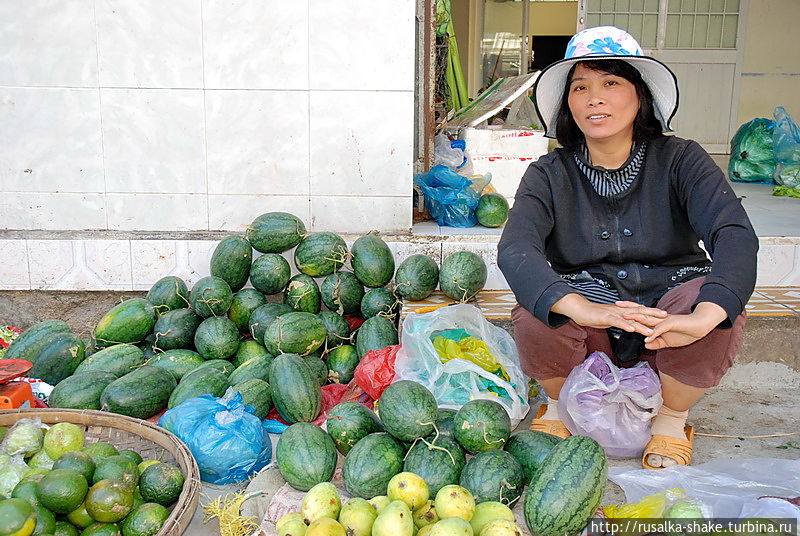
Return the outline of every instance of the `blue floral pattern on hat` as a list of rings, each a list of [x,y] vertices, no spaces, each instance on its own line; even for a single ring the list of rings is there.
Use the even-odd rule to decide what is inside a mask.
[[[628,33],[621,29],[611,26],[601,26],[586,29],[574,35],[568,44],[565,55],[565,59],[587,56],[601,55],[642,56],[642,51],[637,41]]]

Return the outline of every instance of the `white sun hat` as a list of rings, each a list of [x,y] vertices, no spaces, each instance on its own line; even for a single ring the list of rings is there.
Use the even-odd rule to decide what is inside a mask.
[[[567,46],[565,58],[549,65],[540,74],[534,87],[536,110],[549,138],[556,138],[556,121],[569,72],[575,63],[588,60],[616,59],[626,61],[640,72],[652,95],[655,115],[662,126],[662,132],[671,132],[670,122],[677,110],[678,102],[678,89],[677,78],[667,66],[654,58],[643,55],[641,47],[633,37],[623,30],[613,26],[600,26],[583,30],[574,35]]]

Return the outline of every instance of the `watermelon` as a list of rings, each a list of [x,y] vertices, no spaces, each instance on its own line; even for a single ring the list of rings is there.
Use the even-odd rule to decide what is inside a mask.
[[[484,288],[487,278],[487,268],[485,262],[475,253],[468,251],[458,251],[444,259],[439,274],[439,282],[442,292],[452,299],[459,301],[467,301]]]
[[[346,456],[357,442],[371,433],[383,431],[383,428],[374,412],[360,403],[352,401],[346,401],[338,404],[329,411],[327,418],[327,430],[332,438],[337,449],[342,455]]]
[[[362,284],[368,287],[382,287],[388,283],[394,275],[395,263],[393,255],[386,243],[379,237],[375,235],[368,235],[357,238],[352,247],[352,253],[351,264],[354,274]]]
[[[228,379],[224,373],[211,369],[207,369],[209,370],[202,373],[193,373],[186,375],[172,392],[169,398],[167,408],[171,409],[179,405],[189,399],[208,394],[218,397],[222,396],[229,386]]]
[[[189,291],[185,282],[180,278],[176,276],[165,276],[152,285],[146,296],[147,301],[150,302],[158,313],[162,314],[168,311],[178,309],[189,307]]]
[[[313,421],[319,414],[322,401],[320,387],[307,364],[299,356],[292,354],[282,354],[275,358],[269,372],[269,381],[272,391],[273,402],[280,415],[289,423]]]
[[[249,324],[250,335],[257,341],[264,341],[264,333],[271,323],[280,316],[293,311],[291,307],[282,303],[268,303],[255,309],[250,317]]]
[[[318,286],[315,280],[310,276],[303,274],[299,274],[291,278],[284,293],[284,303],[288,305],[294,310],[304,312],[317,314],[320,310],[321,302],[321,294]]]
[[[455,438],[453,421],[457,411],[453,409],[445,408],[440,407],[437,411],[436,428],[439,434],[443,435],[447,435],[453,438]]]
[[[379,495],[385,495],[389,481],[395,475],[402,471],[405,450],[398,440],[386,433],[377,432],[369,434],[357,442],[346,457],[343,466],[343,477],[345,488],[350,495],[370,499]]]
[[[84,358],[85,345],[82,338],[73,333],[52,333],[35,355],[30,356],[33,360],[33,366],[26,375],[30,377],[40,379],[46,383],[53,385],[72,375]]]
[[[104,390],[100,399],[101,410],[142,419],[147,419],[165,408],[172,392],[176,387],[177,383],[172,373],[162,368],[151,366],[142,366],[109,384]]]
[[[183,308],[171,310],[164,313],[159,316],[153,329],[154,335],[154,346],[162,351],[191,348],[193,344],[194,335],[197,328],[203,319],[197,315],[190,309]]]
[[[146,359],[152,358],[159,350],[154,347],[155,341],[155,333],[151,333],[143,340],[135,346],[141,349]]]
[[[120,344],[106,348],[95,353],[86,359],[75,369],[74,374],[81,374],[85,372],[94,372],[98,371],[112,373],[118,378],[123,376],[144,364],[146,360],[145,356],[142,350],[136,346],[128,344]]]
[[[361,306],[361,313],[364,318],[369,318],[378,315],[385,316],[391,319],[395,317],[401,304],[393,293],[389,290],[385,288],[374,288],[367,291],[362,299]]]
[[[239,332],[235,324],[229,318],[222,316],[217,316],[205,319],[197,329],[194,339],[195,346],[199,354],[205,359],[225,359],[235,354],[239,346]]]
[[[163,368],[171,372],[175,377],[176,381],[180,381],[184,375],[194,370],[205,361],[198,353],[191,350],[185,349],[176,349],[160,353],[147,360],[146,364]]]
[[[476,503],[495,501],[511,506],[519,499],[522,494],[524,486],[524,476],[522,467],[511,454],[505,451],[493,449],[481,452],[472,457],[463,468],[460,479],[460,485],[470,491],[475,499]]]
[[[341,271],[328,276],[324,279],[321,288],[321,296],[323,301],[328,309],[342,315],[348,315],[359,314],[361,302],[365,292],[364,287],[352,272],[345,271]]]
[[[388,346],[398,344],[398,336],[397,331],[391,320],[381,316],[376,316],[368,319],[359,327],[356,336],[356,349],[361,359],[368,351],[384,349]]]
[[[268,354],[253,357],[238,366],[228,377],[230,385],[236,385],[244,381],[251,379],[259,379],[264,381],[268,380],[269,374],[274,358]]]
[[[485,194],[480,197],[476,210],[476,216],[479,223],[485,227],[494,228],[502,226],[508,218],[509,210],[509,205],[507,200],[503,196],[495,192]]]
[[[255,289],[246,288],[238,291],[233,296],[231,305],[228,311],[228,318],[236,324],[238,330],[242,333],[249,333],[251,316],[254,311],[261,306],[267,303],[265,296]]]
[[[143,340],[152,330],[156,321],[156,313],[152,305],[147,300],[140,298],[135,298],[126,300],[115,306],[101,318],[94,330],[94,337],[98,346],[105,347],[121,343],[136,343]]]
[[[314,486],[322,482],[329,482],[333,476],[337,461],[336,449],[330,436],[317,426],[309,423],[296,423],[288,427],[280,436],[276,449],[276,459],[279,470],[284,480],[297,490],[308,491]]]
[[[561,441],[561,438],[543,432],[531,430],[522,430],[511,436],[504,446],[504,450],[513,455],[523,468],[525,480],[525,484],[530,484],[546,457],[555,445]]]
[[[306,312],[292,312],[280,316],[268,327],[264,334],[265,346],[270,353],[276,356],[285,353],[304,355],[310,354],[322,346],[327,336],[327,331],[322,320],[314,314]]]
[[[199,279],[192,288],[190,295],[191,308],[201,317],[206,318],[213,316],[224,316],[227,312],[231,305],[233,300],[233,294],[231,289],[227,282],[221,278],[213,276],[210,276]]]
[[[291,276],[291,269],[289,263],[282,255],[275,253],[268,253],[259,257],[253,262],[250,273],[250,279],[254,288],[266,295],[271,295],[283,292],[287,285]]]
[[[233,235],[222,239],[214,250],[210,263],[210,271],[212,276],[218,277],[226,281],[233,292],[240,290],[248,280],[252,259],[252,248],[250,244],[244,237]]]
[[[403,470],[416,474],[423,478],[428,486],[430,494],[430,499],[434,499],[439,490],[446,485],[455,485],[459,484],[461,473],[466,463],[465,451],[453,438],[441,434],[438,438],[434,435],[415,443],[408,452],[405,459]]]
[[[340,315],[332,311],[321,311],[318,315],[327,329],[326,349],[332,349],[342,345],[344,342],[350,342],[350,328],[346,319]]]
[[[385,389],[380,399],[380,417],[386,430],[395,437],[403,441],[411,441],[428,435],[434,431],[434,425],[437,415],[437,405],[435,397],[427,388],[420,384],[409,380],[402,380],[393,383]]]
[[[254,414],[261,420],[265,419],[272,406],[270,385],[265,381],[256,378],[252,378],[243,381],[235,385],[234,390],[240,392],[243,398],[242,402],[246,405],[253,407],[255,411]]]
[[[46,344],[50,335],[57,333],[68,333],[72,330],[66,323],[60,320],[48,320],[35,324],[20,334],[10,345],[7,349],[4,355],[4,359],[24,359],[33,362],[33,356],[37,354],[40,348]]]
[[[328,371],[328,379],[333,383],[347,384],[353,379],[355,369],[360,360],[356,348],[351,345],[342,345],[330,351],[327,355],[326,363]]]
[[[272,358],[275,357],[268,352],[262,344],[255,340],[245,340],[240,342],[236,353],[231,360],[234,367],[238,367],[253,358],[264,356]]]
[[[509,415],[502,405],[492,400],[476,399],[468,402],[458,410],[453,419],[454,434],[457,441],[468,451],[473,453],[493,449],[502,449],[510,436],[511,426]]]
[[[601,501],[607,477],[607,458],[601,446],[593,439],[583,436],[572,436],[556,444],[542,463],[538,472],[529,487],[524,502],[524,517],[531,534],[535,536],[560,536],[566,534],[577,534],[586,526]]]
[[[327,381],[328,372],[326,363],[319,357],[315,355],[300,356],[301,358],[306,364],[311,372],[312,376],[316,379],[319,386],[322,387]]]
[[[321,232],[308,235],[302,240],[295,250],[294,255],[294,262],[300,272],[312,277],[326,276],[340,269],[348,258],[349,253],[345,241],[337,234],[330,232]]]
[[[306,234],[306,229],[302,221],[292,214],[281,212],[270,212],[259,216],[250,224],[245,233],[245,237],[256,250],[263,253],[281,253],[297,246]]]
[[[104,388],[118,378],[112,373],[100,371],[90,371],[65,378],[54,387],[48,398],[48,407],[55,408],[87,409],[100,410],[100,397]]]
[[[416,301],[422,300],[431,295],[438,285],[439,281],[439,268],[436,262],[428,256],[421,254],[417,254],[409,257],[403,261],[397,269],[395,276],[395,292],[405,300]]]
[[[233,364],[229,361],[221,359],[213,359],[211,360],[205,361],[187,374],[204,371],[208,369],[214,369],[219,371],[228,376],[232,373],[235,368]]]

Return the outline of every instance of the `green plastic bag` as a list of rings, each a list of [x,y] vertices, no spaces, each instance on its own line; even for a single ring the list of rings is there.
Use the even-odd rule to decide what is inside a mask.
[[[765,118],[757,118],[739,127],[731,142],[731,157],[729,161],[728,172],[730,180],[740,182],[772,183],[776,163],[773,151],[773,130],[776,122]]]

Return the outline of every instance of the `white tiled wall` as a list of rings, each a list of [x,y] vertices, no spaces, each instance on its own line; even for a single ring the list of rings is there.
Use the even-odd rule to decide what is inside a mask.
[[[4,193],[0,214],[0,229],[161,231],[242,230],[258,215],[273,210],[291,211],[304,219],[311,229],[341,231],[407,231],[411,226],[411,179],[413,158],[415,17],[415,0],[170,0],[72,0],[68,2],[29,0],[22,2],[0,2],[0,188]]]

